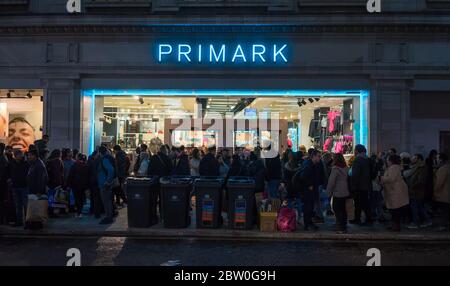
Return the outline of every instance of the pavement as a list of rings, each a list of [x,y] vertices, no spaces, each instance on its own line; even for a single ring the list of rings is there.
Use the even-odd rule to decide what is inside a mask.
[[[194,219],[188,228],[182,229],[165,229],[161,223],[148,228],[129,228],[127,221],[127,209],[119,209],[119,215],[113,224],[107,226],[98,224],[99,220],[90,215],[82,218],[76,218],[71,214],[61,217],[49,219],[45,228],[40,230],[26,230],[20,227],[13,227],[5,225],[0,225],[0,237],[16,236],[73,237],[121,237],[153,239],[184,239],[225,240],[264,240],[297,241],[331,240],[342,241],[399,241],[422,242],[450,242],[450,231],[441,229],[437,226],[409,231],[405,226],[401,232],[391,232],[386,229],[387,224],[376,223],[371,227],[349,225],[347,234],[337,234],[334,230],[334,217],[327,217],[325,224],[319,224],[320,230],[315,232],[305,231],[300,227],[294,232],[261,232],[256,226],[250,230],[236,230],[223,227],[216,229],[196,229]],[[190,216],[195,218],[195,214]]]

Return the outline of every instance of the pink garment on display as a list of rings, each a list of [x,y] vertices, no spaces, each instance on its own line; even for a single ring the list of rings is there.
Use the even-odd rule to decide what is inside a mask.
[[[343,142],[339,141],[340,142],[336,142],[335,151],[335,153],[343,153],[344,151],[344,146]]]
[[[335,128],[335,126],[334,121],[337,116],[337,112],[331,111],[329,112],[328,113],[328,117],[327,115],[329,122],[329,132],[333,132]]]
[[[332,138],[327,138],[324,144],[323,149],[325,151],[329,150],[329,148],[332,142]]]

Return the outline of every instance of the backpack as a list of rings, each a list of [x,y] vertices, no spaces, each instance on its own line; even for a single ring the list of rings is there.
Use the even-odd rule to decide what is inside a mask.
[[[296,212],[292,209],[288,207],[285,207],[280,209],[277,219],[277,226],[279,231],[284,232],[292,232],[296,230]]]

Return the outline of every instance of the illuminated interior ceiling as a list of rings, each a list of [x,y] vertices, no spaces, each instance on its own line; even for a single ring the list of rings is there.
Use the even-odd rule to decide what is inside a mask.
[[[138,115],[148,115],[159,118],[186,118],[184,117],[194,116],[195,98],[169,97],[164,98],[162,97],[152,97],[142,96],[143,104],[139,100],[139,96],[127,97],[105,97],[104,98],[104,108],[117,108],[117,112],[118,116],[125,116],[129,114]]]
[[[274,112],[279,113],[279,119],[295,119],[300,111],[311,111],[317,108],[324,107],[334,107],[339,105],[349,98],[343,97],[321,97],[319,101],[315,101],[311,104],[307,99],[311,97],[300,97],[308,103],[306,105],[299,107],[297,103],[299,98],[258,98],[249,105],[248,108],[255,108],[258,113],[265,112]],[[243,116],[243,111],[238,114],[239,117]],[[310,98],[316,98],[315,96]]]
[[[43,90],[41,89],[31,90],[33,89],[0,89],[0,98],[8,98],[8,92],[11,99],[12,98],[29,98],[29,94],[32,98],[37,97],[43,96]]]

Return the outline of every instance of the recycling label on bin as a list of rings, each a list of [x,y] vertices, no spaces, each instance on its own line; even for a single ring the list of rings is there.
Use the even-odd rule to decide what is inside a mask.
[[[142,196],[140,194],[136,193],[134,194],[133,195],[133,199],[138,200],[142,199]]]
[[[214,201],[210,199],[204,199],[202,202],[202,215],[201,220],[202,218],[202,223],[204,226],[208,226],[212,225],[213,219]]]
[[[246,222],[246,201],[243,199],[237,199],[235,202],[235,213],[234,222],[236,227],[244,227]]]
[[[180,200],[178,195],[172,195],[170,199],[172,201],[179,201]]]

